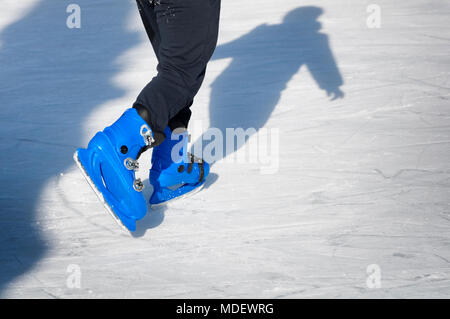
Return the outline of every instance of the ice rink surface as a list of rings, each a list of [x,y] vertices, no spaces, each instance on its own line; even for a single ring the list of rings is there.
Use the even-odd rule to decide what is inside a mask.
[[[222,128],[233,127],[279,130],[279,163],[273,174],[261,174],[263,163],[231,163],[232,153],[214,165],[206,189],[190,198],[150,210],[133,236],[123,232],[108,215],[75,166],[71,156],[77,147],[85,146],[94,133],[115,120],[132,103],[141,89],[154,75],[156,62],[133,1],[106,1],[2,0],[0,6],[0,227],[0,296],[4,298],[145,298],[244,297],[269,298],[375,298],[450,297],[450,23],[450,2],[441,0],[375,1],[346,0],[299,1],[295,0],[223,1],[219,44],[193,108],[193,123]],[[71,29],[66,26],[68,4],[75,3],[81,7],[81,29]],[[372,23],[377,8],[381,9],[379,29]],[[151,151],[142,156],[147,163],[148,169]],[[138,173],[146,179],[146,168]],[[152,189],[147,184],[146,197]]]

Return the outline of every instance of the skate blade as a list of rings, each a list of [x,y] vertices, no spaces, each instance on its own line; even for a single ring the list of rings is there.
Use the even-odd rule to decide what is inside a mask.
[[[97,196],[98,198],[103,204],[108,213],[111,215],[116,222],[121,228],[129,233],[130,233],[130,231],[122,222],[114,212],[104,198],[103,194],[100,192],[95,184],[87,173],[84,167],[80,161],[78,157],[78,152],[77,150],[74,154],[73,158],[76,163],[82,174]]]
[[[205,184],[205,182],[203,182],[203,184],[196,188],[180,196],[176,197],[173,198],[163,202],[155,204],[150,204],[150,207],[158,207],[162,206],[166,204],[175,202],[179,200],[188,198],[193,196],[199,192],[204,188]]]

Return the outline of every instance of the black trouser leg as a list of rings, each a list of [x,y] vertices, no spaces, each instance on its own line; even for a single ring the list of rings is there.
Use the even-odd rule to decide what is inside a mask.
[[[156,5],[147,0],[137,0],[143,22],[159,63],[157,68],[158,74],[146,85],[137,98],[134,106],[144,106],[149,113],[150,124],[154,130],[161,131],[170,123],[171,128],[175,128],[181,125],[186,127],[191,115],[190,107],[204,79],[207,64],[211,57],[216,46],[217,40],[220,10],[220,0],[162,0]]]

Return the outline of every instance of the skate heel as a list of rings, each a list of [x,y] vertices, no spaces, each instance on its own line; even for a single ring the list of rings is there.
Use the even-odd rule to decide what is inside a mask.
[[[129,191],[128,181],[121,185],[115,181],[109,180],[104,176],[112,176],[114,170],[109,161],[102,159],[102,155],[99,150],[83,149],[79,149],[73,156],[85,178],[95,193],[106,209],[118,224],[118,225],[127,230],[134,231],[136,227],[136,221],[144,217],[147,210],[145,200],[139,193],[132,201],[118,198],[113,194],[117,194],[119,188],[122,188],[121,192],[125,191]],[[110,189],[114,186],[114,190]]]
[[[137,160],[139,154],[152,144],[152,131],[134,109],[129,109],[111,126],[96,134],[89,143],[87,149],[78,149],[74,155],[74,159],[88,182],[107,210],[121,226],[131,231],[136,230],[136,221],[144,217],[147,211],[147,204],[142,194],[143,185],[140,179],[135,179],[135,172],[139,167]]]

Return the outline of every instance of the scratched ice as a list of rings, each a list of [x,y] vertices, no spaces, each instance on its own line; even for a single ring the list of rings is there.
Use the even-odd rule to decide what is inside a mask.
[[[156,62],[133,1],[76,0],[81,9],[81,29],[66,27],[68,2],[48,0],[1,1],[0,8],[0,159],[1,163],[0,222],[0,297],[86,298],[95,297],[278,297],[282,298],[305,297],[450,297],[450,77],[450,48],[449,1],[425,0],[396,1],[378,0],[379,17],[371,1],[346,0],[296,1],[223,1],[219,44],[193,108],[193,123],[201,121],[204,126],[280,129],[278,173],[263,175],[257,163],[232,164],[225,160],[236,154],[229,152],[213,166],[207,188],[188,199],[150,210],[133,237],[123,232],[107,214],[71,160],[75,148],[86,145],[91,136],[120,115],[154,73]],[[146,180],[151,152],[144,153],[139,176]],[[196,132],[192,140],[197,141],[202,132]],[[246,151],[243,145],[235,153]]]

